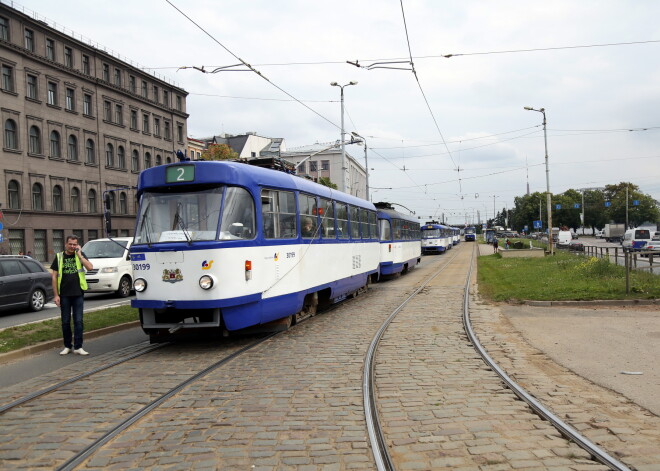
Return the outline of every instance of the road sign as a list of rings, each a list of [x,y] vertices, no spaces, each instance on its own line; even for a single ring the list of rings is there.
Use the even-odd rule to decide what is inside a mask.
[[[0,224],[0,232],[3,228],[3,225],[1,221]]]
[[[578,203],[574,203],[574,206],[572,206],[576,209],[579,209],[580,208],[580,204]]]
[[[543,227],[542,225],[542,221],[540,220],[536,220],[534,221],[533,222],[533,226],[535,229],[539,229]]]
[[[605,207],[609,207],[611,206],[611,202],[607,201],[605,203]]]
[[[562,204],[556,204],[556,208],[555,208],[556,210],[560,210],[562,206],[560,205]]]
[[[639,204],[639,200],[633,200],[633,206],[638,206]]]
[[[4,242],[4,237],[2,233],[0,233],[0,242]]]

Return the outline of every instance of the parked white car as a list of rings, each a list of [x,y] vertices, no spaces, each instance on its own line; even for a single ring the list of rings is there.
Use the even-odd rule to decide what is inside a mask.
[[[114,292],[120,297],[128,297],[131,293],[133,280],[132,265],[130,260],[129,249],[133,241],[133,237],[120,237],[109,239],[97,239],[88,242],[83,246],[82,250],[93,265],[93,269],[85,273],[88,286],[87,292],[93,293],[108,292]]]
[[[557,245],[560,246],[568,247],[573,237],[571,231],[559,231],[557,241]]]

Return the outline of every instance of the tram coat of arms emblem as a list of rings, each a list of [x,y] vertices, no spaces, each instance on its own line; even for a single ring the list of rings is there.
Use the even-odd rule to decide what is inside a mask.
[[[162,281],[167,282],[174,283],[183,280],[183,276],[180,269],[175,269],[171,270],[167,269],[163,269]]]

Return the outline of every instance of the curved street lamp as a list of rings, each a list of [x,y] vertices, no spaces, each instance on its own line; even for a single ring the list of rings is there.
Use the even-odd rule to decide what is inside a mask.
[[[370,197],[369,196],[369,170],[367,152],[367,142],[365,138],[357,133],[358,132],[351,132],[352,136],[356,137],[360,139],[361,139],[364,144],[365,161],[366,181],[366,197],[367,201],[371,201]]]
[[[548,241],[550,254],[554,255],[554,247],[552,237],[552,222],[551,201],[551,197],[549,181],[549,168],[548,163],[547,140],[546,117],[544,108],[537,109],[527,106],[523,109],[527,110],[539,112],[543,114],[543,121],[545,152],[546,181],[546,194],[548,225]]]
[[[341,91],[341,147],[342,163],[341,161],[342,169],[342,184],[341,191],[346,192],[346,175],[347,173],[345,153],[345,143],[344,120],[344,87],[353,85],[357,85],[358,81],[352,81],[344,85],[340,85],[336,82],[331,82],[330,85],[340,87]]]

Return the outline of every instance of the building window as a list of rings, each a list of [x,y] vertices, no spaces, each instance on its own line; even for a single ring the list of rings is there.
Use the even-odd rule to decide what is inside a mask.
[[[19,183],[15,180],[10,180],[8,187],[8,207],[11,209],[21,209],[20,187]]]
[[[178,124],[177,127],[177,138],[178,142],[183,142],[183,126],[180,124]]]
[[[115,68],[114,71],[114,84],[119,87],[121,87],[122,83],[121,76],[121,70],[117,68]]]
[[[34,35],[33,31],[29,29],[25,29],[24,34],[25,43],[25,47],[28,51],[33,52],[34,52]]]
[[[47,38],[46,41],[46,58],[52,61],[56,61],[55,52],[55,41],[52,39]]]
[[[0,39],[4,40],[8,40],[9,38],[9,20],[3,17],[0,17]]]
[[[73,68],[73,53],[72,48],[68,47],[64,47],[64,63],[66,67]]]
[[[329,170],[329,166],[330,164],[329,160],[322,160],[321,163],[321,170],[323,171],[327,171]]]
[[[155,165],[158,166],[162,165],[162,158],[160,154],[157,154],[156,157],[155,161]]]
[[[158,86],[154,85],[153,88],[153,99],[155,102],[159,102],[159,90]]]
[[[104,101],[104,120],[107,121],[111,121],[112,116],[111,115],[111,104],[108,100]]]
[[[89,164],[95,164],[95,145],[93,140],[91,139],[87,139],[86,144],[86,162]]]
[[[34,229],[34,253],[33,257],[37,260],[43,262],[47,262],[47,231],[43,229]]]
[[[70,111],[74,111],[75,109],[75,98],[74,91],[71,87],[66,89],[65,106],[66,110]]]
[[[50,105],[57,106],[58,102],[57,101],[57,83],[53,82],[48,82],[48,92],[47,103]]]
[[[166,163],[168,164],[172,163],[172,161],[171,157],[168,156],[166,159]]]
[[[310,161],[310,172],[318,172],[317,161]]]
[[[135,110],[131,110],[130,114],[131,116],[130,121],[130,125],[131,129],[137,129],[138,125],[137,123],[138,121],[138,112]]]
[[[9,249],[11,254],[17,254],[25,252],[25,244],[24,229],[9,229]]]
[[[51,157],[56,158],[61,158],[61,141],[59,132],[53,130],[50,134],[50,153]]]
[[[115,194],[114,192],[110,192],[108,193],[109,207],[109,211],[112,215],[116,213],[116,205]]]
[[[102,79],[107,82],[111,81],[110,80],[109,75],[109,65],[105,63],[103,64],[102,75]]]
[[[147,169],[151,167],[151,156],[149,152],[145,152],[144,159],[144,169]]]
[[[96,230],[88,230],[88,241],[95,240],[98,238],[98,231]]]
[[[178,111],[182,111],[182,100],[181,96],[176,95],[176,108]]]
[[[71,190],[71,212],[78,213],[79,213],[81,209],[80,206],[80,192],[78,188],[74,186]]]
[[[93,188],[88,191],[88,212],[91,213],[96,213],[97,211],[97,203],[96,192]]]
[[[148,89],[147,86],[147,82],[143,80],[142,79],[141,86],[141,91],[142,97],[147,98]]]
[[[14,91],[13,68],[6,65],[2,65],[2,90],[13,92]]]
[[[68,160],[70,161],[77,162],[78,160],[78,154],[77,137],[73,134],[68,137]]]
[[[164,121],[164,138],[169,140],[171,138],[170,135],[170,122],[168,121]]]
[[[26,95],[27,97],[35,100],[38,99],[38,89],[37,87],[38,83],[36,75],[27,74],[26,81],[27,86],[26,89]]]
[[[138,172],[139,170],[139,154],[137,150],[133,150],[132,154],[131,165],[131,171],[134,172]]]
[[[90,59],[88,55],[87,55],[82,54],[82,59],[83,73],[87,75],[90,75]]]
[[[55,185],[53,188],[53,210],[56,211],[63,211],[63,204],[62,189],[59,185]]]
[[[43,189],[40,183],[35,183],[32,187],[32,209],[37,210],[43,210]]]
[[[11,119],[7,119],[5,122],[4,131],[4,148],[16,150],[18,149],[17,132],[17,126],[15,121]]]
[[[114,149],[112,144],[108,143],[106,147],[106,166],[109,167],[114,167]]]
[[[123,125],[123,109],[122,105],[116,103],[115,108],[115,123],[119,125]]]
[[[119,198],[119,213],[122,214],[126,214],[128,213],[127,202],[127,196],[125,192],[121,192]]]
[[[145,133],[149,133],[149,115],[145,114],[143,114],[143,127],[142,131]]]
[[[64,251],[64,231],[62,230],[53,230],[53,249],[55,253],[61,252]]]
[[[168,107],[169,107],[169,95],[168,91],[164,90],[163,91],[163,104]]]
[[[154,135],[158,137],[160,137],[160,119],[158,118],[154,118]]]
[[[36,126],[31,126],[29,133],[29,152],[32,154],[42,154],[41,147],[41,137],[39,128]]]
[[[118,146],[117,150],[118,166],[121,169],[126,169],[125,154],[124,147],[122,146]]]
[[[302,175],[306,174],[306,166],[307,162],[301,162],[297,167],[297,173]]]
[[[87,116],[92,116],[92,96],[89,94],[84,94],[83,99],[83,114]]]
[[[136,81],[135,76],[130,75],[129,78],[129,88],[130,92],[135,93],[136,93]]]

